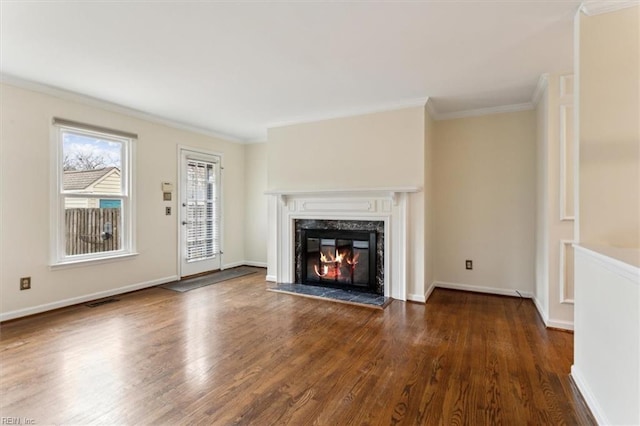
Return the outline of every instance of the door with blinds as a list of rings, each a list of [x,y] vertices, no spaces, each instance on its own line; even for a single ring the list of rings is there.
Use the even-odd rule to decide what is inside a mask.
[[[219,156],[185,150],[181,150],[180,193],[180,227],[181,231],[180,242],[181,277],[193,275],[221,268],[221,190],[221,160]]]

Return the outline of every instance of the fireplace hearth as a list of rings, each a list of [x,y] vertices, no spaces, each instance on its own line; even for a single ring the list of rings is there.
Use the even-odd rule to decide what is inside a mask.
[[[296,228],[296,283],[358,291],[384,295],[384,278],[383,274],[384,254],[384,223],[380,221],[323,220],[295,220]]]

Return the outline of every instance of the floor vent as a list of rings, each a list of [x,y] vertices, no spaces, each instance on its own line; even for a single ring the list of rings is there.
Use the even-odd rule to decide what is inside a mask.
[[[119,299],[113,298],[107,298],[109,299],[104,299],[87,303],[87,304],[84,305],[91,308],[97,307],[102,305],[119,301]]]

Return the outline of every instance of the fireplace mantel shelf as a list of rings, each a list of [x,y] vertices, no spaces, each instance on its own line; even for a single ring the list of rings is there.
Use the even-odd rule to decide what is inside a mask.
[[[380,195],[388,197],[392,200],[394,204],[397,204],[398,194],[403,193],[414,193],[419,192],[423,189],[418,186],[406,186],[402,187],[383,187],[361,188],[318,189],[316,190],[272,190],[264,192],[267,195],[274,195],[279,196],[281,203],[286,204],[288,197],[293,196],[363,196]]]

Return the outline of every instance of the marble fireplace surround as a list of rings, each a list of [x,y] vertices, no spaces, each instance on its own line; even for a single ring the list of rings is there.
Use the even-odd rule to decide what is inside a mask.
[[[295,219],[370,221],[384,221],[384,296],[407,301],[408,238],[408,194],[420,191],[421,187],[394,187],[389,188],[318,190],[275,190],[265,192],[270,195],[269,206],[269,228],[268,236],[269,252],[267,280],[279,283],[295,283]]]

